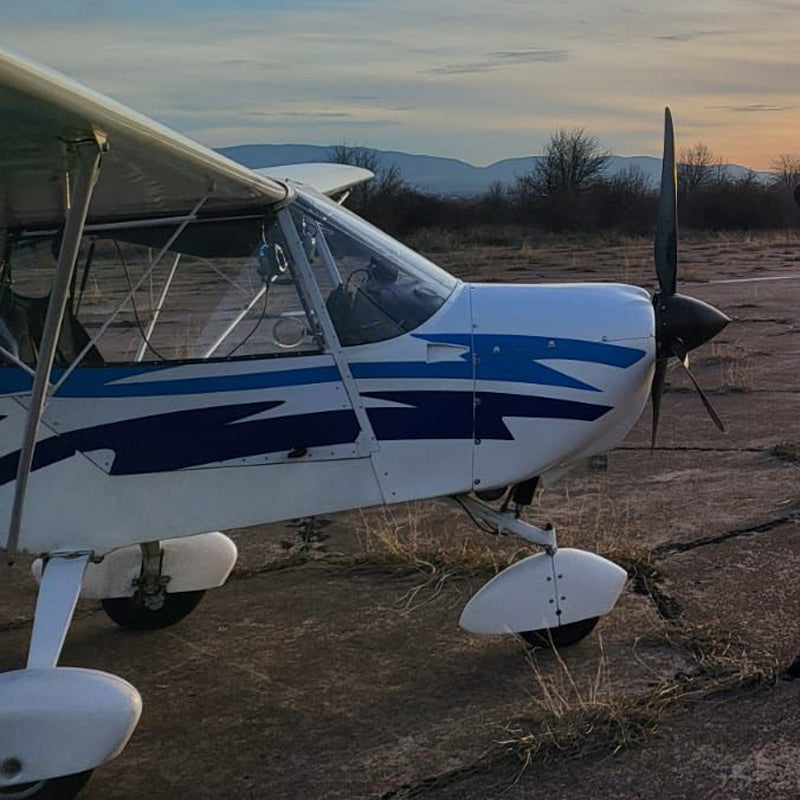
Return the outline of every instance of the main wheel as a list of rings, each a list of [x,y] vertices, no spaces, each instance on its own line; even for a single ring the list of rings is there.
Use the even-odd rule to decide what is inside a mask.
[[[104,610],[114,622],[124,628],[132,630],[155,630],[171,626],[184,618],[196,608],[205,594],[205,590],[183,592],[166,593],[163,604],[159,609],[149,609],[135,597],[117,598],[108,598],[101,601]]]
[[[567,647],[576,643],[590,634],[599,620],[599,617],[594,617],[548,629],[544,629],[520,632],[520,636],[532,647],[551,647],[560,648]]]
[[[8,787],[0,788],[0,800],[73,800],[87,783],[92,773],[92,769],[83,772],[61,777]]]

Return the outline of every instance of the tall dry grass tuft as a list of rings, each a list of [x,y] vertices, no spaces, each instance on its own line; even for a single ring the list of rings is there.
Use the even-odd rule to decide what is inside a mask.
[[[408,565],[432,574],[465,575],[493,575],[520,557],[531,554],[530,547],[519,547],[519,540],[491,536],[477,529],[466,516],[452,513],[442,516],[441,506],[434,503],[417,502],[383,508],[376,512],[362,513],[358,534],[364,554],[372,561],[382,561]]]
[[[699,360],[700,364],[707,366],[716,366],[719,371],[719,385],[716,391],[748,392],[755,388],[754,361],[751,354],[744,346],[723,342],[711,342],[708,355]]]
[[[656,731],[666,709],[674,699],[678,689],[663,682],[642,696],[626,696],[612,684],[609,665],[602,639],[598,634],[596,667],[582,678],[575,676],[557,650],[547,654],[547,665],[541,666],[536,652],[529,655],[535,688],[526,717],[507,727],[508,737],[499,743],[508,753],[521,761],[524,768],[534,761],[581,758],[597,752],[613,752],[642,741]]]
[[[608,496],[603,478],[591,484],[582,483],[581,488],[585,490],[577,497],[571,492],[569,486],[560,491],[557,505],[551,503],[548,491],[543,491],[537,499],[535,510],[543,512],[550,505],[555,506],[547,516],[555,526],[560,547],[576,547],[597,553],[624,566],[628,562],[649,562],[649,553],[645,545],[647,538],[644,532],[636,524],[629,502],[620,502]]]
[[[744,688],[774,683],[778,672],[778,661],[770,656],[755,657],[743,641],[708,624],[693,625],[682,622],[664,622],[649,635],[639,640],[638,645],[668,646],[685,654],[688,667],[671,678],[658,681],[639,694],[623,694],[624,686],[614,687],[601,636],[597,637],[597,661],[594,670],[581,678],[576,677],[558,652],[529,655],[535,688],[527,715],[506,727],[507,735],[499,744],[507,756],[513,757],[524,768],[532,763],[558,759],[574,759],[600,753],[612,753],[645,740],[657,732],[666,715],[682,701],[695,701]],[[543,667],[537,658],[548,658]]]
[[[685,653],[691,665],[690,669],[676,676],[676,680],[684,685],[684,695],[698,691],[702,694],[732,690],[740,687],[773,680],[778,673],[781,661],[774,653],[753,650],[743,637],[721,628],[714,622],[689,622],[683,619],[676,623],[666,623],[641,640],[643,645],[661,645]]]

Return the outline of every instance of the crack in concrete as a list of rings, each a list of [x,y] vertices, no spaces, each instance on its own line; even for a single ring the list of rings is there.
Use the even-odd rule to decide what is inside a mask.
[[[636,593],[648,597],[652,602],[659,617],[667,621],[674,621],[680,618],[683,612],[682,604],[677,599],[663,591],[659,585],[663,579],[663,575],[649,563],[635,559],[616,558],[616,562],[625,569],[631,582],[632,590]]]
[[[499,765],[496,753],[483,756],[474,762],[436,775],[426,777],[413,783],[407,783],[389,790],[377,796],[376,800],[411,800],[427,795],[432,792],[454,785],[461,781],[477,775],[492,773]]]
[[[624,451],[639,452],[651,451],[656,452],[660,451],[669,452],[710,452],[715,453],[719,452],[746,453],[767,453],[771,451],[767,448],[759,447],[737,447],[676,445],[672,446],[657,446],[653,449],[648,445],[625,445],[615,448],[614,452]]]
[[[734,530],[711,536],[701,537],[693,540],[682,542],[670,542],[659,545],[652,549],[650,554],[653,559],[662,559],[677,554],[693,550],[702,547],[723,543],[729,540],[768,532],[788,523],[797,522],[800,518],[800,508],[758,525]]]

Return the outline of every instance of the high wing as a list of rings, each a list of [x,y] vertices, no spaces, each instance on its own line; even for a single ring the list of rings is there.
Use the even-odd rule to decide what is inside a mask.
[[[373,178],[374,173],[364,168],[336,163],[299,163],[301,164],[286,165],[263,168],[254,170],[259,174],[281,181],[289,180],[306,185],[325,195],[330,197],[339,195]]]
[[[150,119],[42,65],[0,48],[0,229],[38,228],[64,224],[67,188],[63,177],[73,164],[69,144],[94,139],[107,142],[100,175],[92,200],[88,222],[111,222],[134,218],[180,215],[189,211],[205,196],[204,213],[262,208],[286,199],[288,191],[283,184],[244,167]]]

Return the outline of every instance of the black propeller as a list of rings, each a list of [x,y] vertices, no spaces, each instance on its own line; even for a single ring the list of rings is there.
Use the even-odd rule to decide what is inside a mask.
[[[653,298],[656,328],[656,366],[651,389],[653,416],[651,447],[655,446],[665,374],[669,359],[674,356],[687,372],[709,415],[720,430],[724,432],[724,426],[689,367],[688,353],[716,336],[731,321],[726,315],[710,305],[694,298],[677,294],[677,176],[675,156],[673,123],[670,110],[666,107],[662,174],[654,252],[659,291]]]

